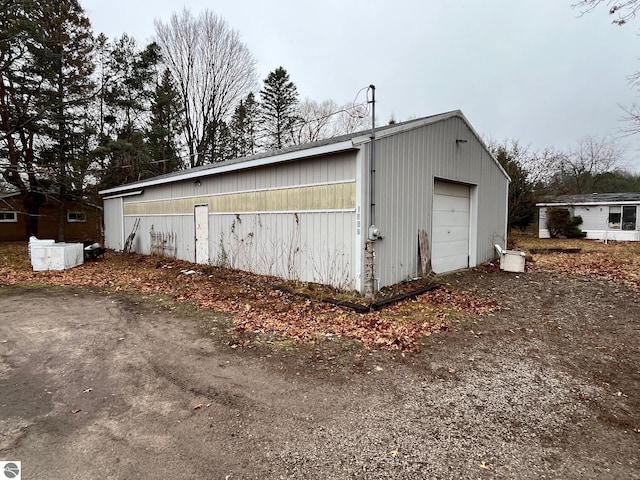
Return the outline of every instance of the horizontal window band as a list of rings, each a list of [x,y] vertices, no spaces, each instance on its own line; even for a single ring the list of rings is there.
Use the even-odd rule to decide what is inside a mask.
[[[172,199],[138,202],[128,202],[123,205],[125,215],[174,214],[192,214],[196,204],[207,204],[211,212],[229,212],[235,214],[254,212],[290,212],[347,210],[355,209],[355,181],[352,182],[267,190],[177,199]]]

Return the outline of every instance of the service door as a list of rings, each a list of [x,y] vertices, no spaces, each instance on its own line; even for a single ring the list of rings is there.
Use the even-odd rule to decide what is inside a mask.
[[[195,259],[196,263],[203,264],[209,263],[209,224],[208,205],[195,205]]]
[[[469,267],[470,205],[470,187],[466,185],[437,181],[434,185],[432,227],[432,264],[434,272],[443,273]]]

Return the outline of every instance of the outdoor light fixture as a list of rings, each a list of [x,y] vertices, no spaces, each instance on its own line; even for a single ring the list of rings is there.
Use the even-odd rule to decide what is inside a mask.
[[[456,139],[455,141],[458,146],[461,143],[467,143],[467,140],[465,139]]]
[[[201,186],[201,181],[202,180],[198,179],[193,183],[198,187]]]

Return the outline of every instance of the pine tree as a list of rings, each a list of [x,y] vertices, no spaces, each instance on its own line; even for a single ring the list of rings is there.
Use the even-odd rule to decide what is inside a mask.
[[[33,21],[37,7],[36,3],[31,1],[17,2],[13,0],[1,0],[0,5],[0,130],[2,141],[0,155],[0,170],[3,180],[20,192],[26,212],[25,218],[26,236],[37,234],[39,209],[45,198],[43,194],[45,187],[41,182],[34,146],[36,134],[39,130],[37,110],[35,106],[36,95],[39,83],[31,71],[33,63],[28,50],[40,35],[37,26]]]
[[[182,165],[179,157],[177,144],[180,131],[181,108],[178,94],[173,85],[170,72],[165,68],[158,84],[157,84],[151,104],[151,116],[148,127],[147,134],[148,149],[151,162],[149,170],[155,174],[164,174],[178,170]]]
[[[156,77],[156,67],[159,61],[158,47],[153,43],[139,51],[134,39],[125,34],[114,42],[105,46],[105,61],[100,72],[100,81],[102,86],[99,97],[100,113],[100,124],[99,146],[95,151],[95,155],[99,160],[101,172],[100,188],[106,188],[116,185],[135,181],[152,176],[159,171],[151,162],[153,153],[147,143],[151,110],[153,109],[157,86]]]
[[[293,144],[293,130],[297,120],[296,109],[298,102],[298,95],[296,86],[290,79],[286,69],[279,67],[270,73],[264,81],[264,86],[260,93],[261,98],[260,111],[260,118],[266,141],[266,148],[271,149],[280,149]]]
[[[258,106],[255,100],[253,93],[249,93],[245,99],[241,100],[240,104],[236,108],[230,122],[230,130],[232,149],[231,153],[232,157],[236,158],[255,154],[257,149],[256,135],[258,128]]]
[[[90,23],[77,0],[48,0],[40,2],[41,8],[37,11],[39,18],[36,18],[42,31],[40,42],[34,45],[32,52],[34,60],[35,71],[42,80],[39,98],[39,108],[45,121],[43,131],[50,141],[50,146],[45,152],[50,168],[56,172],[54,179],[54,190],[62,209],[60,216],[58,239],[64,241],[64,229],[66,222],[66,202],[70,200],[78,201],[82,199],[82,191],[85,180],[80,158],[84,129],[86,107],[94,91],[92,76],[94,66],[91,57],[93,46],[93,35]]]
[[[233,153],[232,138],[229,127],[225,121],[217,121],[209,123],[204,140],[204,142],[207,147],[204,157],[206,163],[210,163],[221,162],[233,158]]]
[[[2,171],[3,177],[21,191],[28,212],[27,235],[37,232],[37,214],[46,194],[55,197],[62,207],[59,238],[64,240],[65,200],[81,198],[87,172],[86,143],[86,108],[92,93],[91,75],[93,67],[90,56],[93,44],[91,26],[77,0],[4,1],[0,9],[0,57],[2,64],[0,87],[0,116],[2,120],[3,143],[6,147],[8,160]]]

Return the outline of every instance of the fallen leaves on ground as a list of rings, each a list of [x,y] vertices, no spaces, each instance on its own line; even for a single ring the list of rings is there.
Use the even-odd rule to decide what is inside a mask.
[[[536,248],[581,248],[579,253],[567,253],[553,252],[533,254],[532,268],[536,270],[549,271],[574,275],[618,281],[640,291],[640,242],[619,242],[611,241],[606,243],[593,240],[577,239],[541,239],[521,236],[516,239],[516,248],[527,251]]]
[[[65,271],[32,272],[25,244],[0,244],[0,285],[7,285],[35,283],[64,286],[91,286],[113,291],[169,295],[178,301],[187,301],[197,306],[231,314],[233,319],[232,330],[236,333],[266,334],[307,343],[338,337],[361,341],[366,348],[409,351],[417,348],[420,338],[445,328],[463,312],[480,315],[488,314],[498,309],[498,305],[490,299],[445,287],[436,289],[378,311],[360,314],[344,308],[305,298],[274,288],[274,278],[239,271],[192,264],[184,261],[136,254],[127,255],[108,252],[104,260],[90,262]]]

